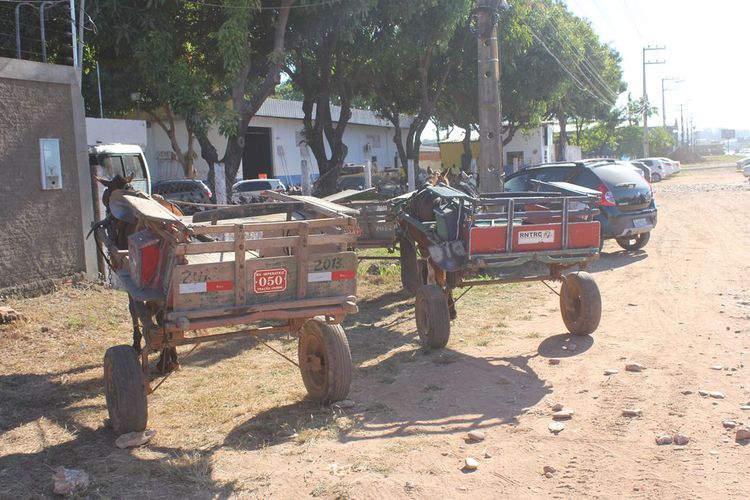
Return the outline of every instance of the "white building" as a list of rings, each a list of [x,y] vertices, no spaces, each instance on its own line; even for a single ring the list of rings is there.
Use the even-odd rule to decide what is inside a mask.
[[[555,161],[555,149],[553,139],[553,130],[552,123],[545,122],[537,128],[517,131],[509,143],[503,146],[505,172],[509,173],[521,167]],[[441,160],[444,167],[462,166],[463,144],[459,141],[444,141],[439,144]],[[471,141],[472,158],[478,161],[480,150],[480,144],[476,135]]]
[[[313,178],[319,176],[317,163],[309,148],[303,144],[302,102],[274,99],[267,99],[250,123],[246,134],[242,166],[238,172],[238,179],[258,178],[260,174],[265,174],[270,178],[278,178],[289,184],[301,184],[301,160],[309,161]],[[375,160],[379,168],[394,167],[397,151],[393,141],[394,129],[388,121],[379,118],[371,111],[353,109],[342,140],[348,146],[347,163],[363,164],[367,160]],[[152,181],[183,178],[182,168],[176,160],[166,133],[158,124],[151,122],[148,129],[148,141],[145,152],[151,171]],[[216,125],[209,133],[210,140],[217,149],[219,158],[223,156],[226,145],[226,138],[220,135]],[[200,156],[200,150],[196,141],[196,151],[199,157],[196,162],[199,180],[207,178],[208,166]],[[182,147],[186,149],[187,137],[184,121],[177,124],[178,138]],[[412,118],[403,118],[402,134],[405,139]],[[338,119],[340,107],[333,105],[331,110],[334,120]]]

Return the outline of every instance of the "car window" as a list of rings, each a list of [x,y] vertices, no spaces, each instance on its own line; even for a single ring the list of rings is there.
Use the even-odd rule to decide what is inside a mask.
[[[507,180],[504,184],[504,186],[507,191],[517,192],[528,191],[527,187],[529,176],[524,174],[521,174]]]
[[[121,157],[124,172],[125,176],[133,175],[134,179],[145,179],[146,177],[145,168],[141,156],[136,154],[126,154]]]
[[[272,189],[271,184],[267,181],[252,181],[250,182],[246,182],[241,184],[237,187],[236,191],[240,192],[257,191],[268,190]]]
[[[609,186],[616,186],[623,183],[635,183],[638,187],[643,186],[645,182],[642,176],[636,171],[621,164],[599,167],[594,170],[595,175],[602,181]]]

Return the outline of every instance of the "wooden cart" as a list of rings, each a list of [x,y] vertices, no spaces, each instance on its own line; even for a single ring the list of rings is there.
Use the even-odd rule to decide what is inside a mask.
[[[298,364],[304,384],[310,396],[324,402],[337,401],[347,397],[352,374],[352,363],[348,342],[340,324],[346,315],[356,312],[356,255],[350,249],[356,238],[356,221],[333,204],[295,197],[284,201],[235,207],[204,212],[192,219],[175,216],[143,193],[115,191],[110,198],[111,213],[130,224],[127,250],[119,250],[103,229],[99,229],[98,240],[106,243],[112,266],[128,292],[146,343],[139,355],[131,345],[120,345],[108,349],[104,358],[104,378],[108,411],[113,429],[117,434],[145,429],[147,419],[147,395],[154,391],[149,366],[149,354],[173,350],[178,346],[224,340],[249,335],[258,337],[282,332],[298,336]]]
[[[514,193],[509,192],[486,194],[477,198],[445,186],[429,187],[395,200],[397,217],[400,227],[400,246],[402,281],[406,288],[416,294],[415,313],[418,333],[423,344],[437,348],[444,347],[448,341],[451,327],[450,320],[456,317],[453,289],[491,284],[532,281],[561,281],[562,285],[559,295],[562,318],[569,331],[574,334],[585,335],[593,333],[599,325],[601,314],[601,295],[593,277],[584,271],[588,263],[599,257],[600,225],[592,219],[598,212],[598,196],[564,183],[540,183],[540,189],[548,188],[552,192]],[[414,209],[418,203],[428,207],[427,211]],[[562,273],[571,268],[578,268],[580,272]]]

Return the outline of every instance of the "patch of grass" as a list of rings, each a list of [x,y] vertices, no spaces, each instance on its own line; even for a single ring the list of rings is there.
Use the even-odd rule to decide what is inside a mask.
[[[367,404],[364,408],[366,412],[371,413],[388,413],[393,411],[391,407],[384,403],[379,401],[374,401]]]
[[[532,331],[525,336],[528,338],[538,338],[542,337],[542,333],[536,331]]]
[[[492,339],[491,337],[482,337],[475,340],[475,344],[480,347],[485,347],[490,344],[490,343]]]
[[[187,483],[203,489],[211,489],[215,486],[214,482],[211,478],[211,463],[209,457],[198,452],[185,453],[167,459],[160,464],[161,471],[171,479],[183,483]]]
[[[363,472],[368,471],[377,473],[387,477],[393,472],[393,467],[390,465],[383,459],[379,457],[366,456],[362,456],[352,464],[352,471],[357,472]]]
[[[84,323],[81,318],[76,316],[72,316],[67,319],[65,323],[66,328],[75,330],[79,330],[83,329]]]
[[[427,392],[438,391],[443,390],[443,387],[435,384],[430,384],[426,386],[425,386],[423,390],[423,392]]]

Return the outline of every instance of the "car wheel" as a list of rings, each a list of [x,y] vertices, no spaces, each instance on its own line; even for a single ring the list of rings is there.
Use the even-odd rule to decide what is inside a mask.
[[[653,183],[654,182],[659,182],[662,180],[662,176],[658,173],[652,173],[651,178]]]
[[[626,250],[631,251],[638,250],[642,248],[646,245],[650,238],[650,232],[646,232],[635,235],[617,238],[616,239],[619,246]]]

